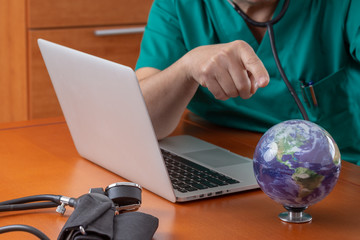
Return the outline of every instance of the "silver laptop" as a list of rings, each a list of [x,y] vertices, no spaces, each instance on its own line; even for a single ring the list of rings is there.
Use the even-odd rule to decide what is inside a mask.
[[[188,135],[169,137],[159,142],[157,141],[135,73],[131,68],[84,53],[45,40],[39,39],[38,43],[44,60],[76,148],[81,156],[111,171],[128,180],[139,184],[146,189],[172,202],[181,202],[258,188],[253,171],[252,160],[230,152],[222,148]]]

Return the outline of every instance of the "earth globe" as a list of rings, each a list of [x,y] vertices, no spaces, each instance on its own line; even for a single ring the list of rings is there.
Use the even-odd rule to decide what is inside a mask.
[[[304,212],[308,207],[320,201],[324,198],[331,192],[337,181],[340,173],[341,163],[340,153],[337,144],[328,132],[316,124],[305,120],[288,120],[280,123],[274,126],[264,133],[256,147],[253,159],[253,166],[256,179],[261,189],[273,200],[283,205],[287,211],[279,214],[279,218],[283,221],[293,223],[304,223],[313,220],[310,214]]]

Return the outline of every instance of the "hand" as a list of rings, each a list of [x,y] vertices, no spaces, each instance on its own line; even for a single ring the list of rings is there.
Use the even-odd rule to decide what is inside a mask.
[[[265,87],[269,82],[269,76],[266,69],[249,44],[243,41],[238,40],[230,43],[204,46],[198,47],[187,53],[184,57],[187,67],[187,78],[194,80],[204,87],[207,87],[216,99],[224,100],[239,96],[244,99],[248,99],[256,92],[259,87]]]

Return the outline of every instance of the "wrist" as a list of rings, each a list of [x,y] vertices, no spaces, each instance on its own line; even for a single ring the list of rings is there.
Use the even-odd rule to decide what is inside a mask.
[[[184,82],[184,83],[187,87],[191,87],[192,86],[197,88],[199,84],[194,77],[192,68],[193,68],[194,63],[193,62],[191,54],[191,51],[190,51],[177,61],[174,65],[176,65],[178,75]]]

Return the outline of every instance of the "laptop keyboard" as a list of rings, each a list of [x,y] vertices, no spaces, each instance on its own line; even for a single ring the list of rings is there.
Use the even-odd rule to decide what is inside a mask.
[[[194,191],[215,187],[238,183],[239,181],[219,173],[195,163],[188,160],[182,157],[169,152],[165,150],[161,149],[162,154],[174,189],[184,193]]]

